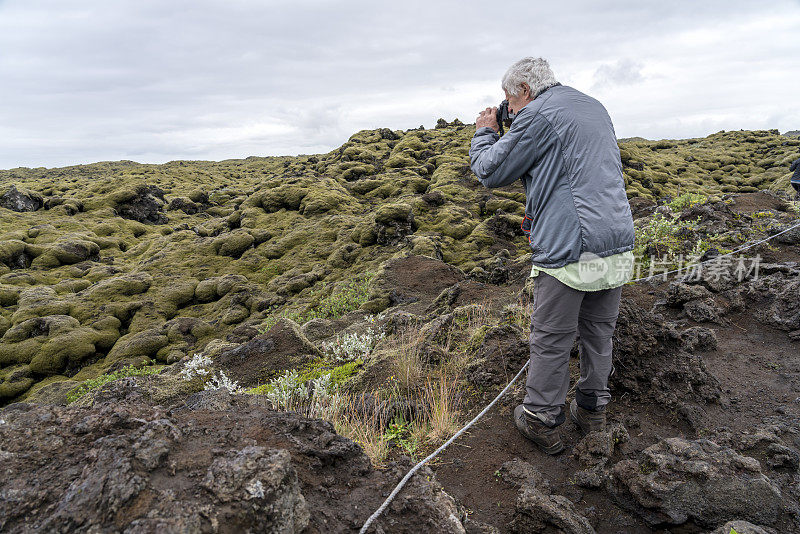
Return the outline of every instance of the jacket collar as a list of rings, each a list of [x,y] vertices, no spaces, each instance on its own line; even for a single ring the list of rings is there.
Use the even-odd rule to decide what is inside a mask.
[[[534,100],[542,94],[553,87],[559,86],[563,85],[561,83],[557,82],[553,84],[545,87],[543,89],[536,93],[536,94],[533,98]]]

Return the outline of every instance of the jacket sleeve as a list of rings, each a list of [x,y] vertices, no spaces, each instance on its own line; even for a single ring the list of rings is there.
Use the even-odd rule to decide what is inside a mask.
[[[797,169],[800,164],[800,159],[797,159],[792,163],[790,167],[790,171],[795,171],[793,170]]]
[[[512,183],[523,176],[534,163],[536,155],[536,146],[535,139],[529,131],[531,123],[527,122],[526,126],[514,128],[515,123],[502,138],[491,128],[483,127],[477,130],[471,142],[470,154],[470,167],[482,184],[489,188],[501,187]]]

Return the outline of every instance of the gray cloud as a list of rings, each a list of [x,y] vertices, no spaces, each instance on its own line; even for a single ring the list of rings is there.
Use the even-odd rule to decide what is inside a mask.
[[[54,166],[103,160],[131,159],[147,162],[323,152],[336,148],[359,129],[385,127],[401,129],[434,124],[438,117],[472,122],[478,111],[501,100],[499,80],[508,65],[525,55],[547,56],[560,80],[599,98],[610,111],[619,136],[682,137],[703,135],[721,129],[777,127],[783,130],[800,128],[800,111],[794,101],[800,78],[796,64],[800,10],[796,2],[780,0],[767,6],[741,1],[647,3],[617,0],[600,3],[585,0],[555,5],[516,1],[491,4],[459,1],[389,3],[311,0],[257,2],[198,0],[119,0],[111,3],[98,0],[0,0],[0,164],[0,168],[19,166]]]
[[[621,59],[612,64],[603,64],[594,72],[592,90],[598,90],[619,85],[631,85],[641,81],[644,79],[641,71],[643,67],[642,63],[628,59]]]

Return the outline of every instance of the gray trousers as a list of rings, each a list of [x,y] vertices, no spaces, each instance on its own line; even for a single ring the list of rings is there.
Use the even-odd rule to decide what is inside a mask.
[[[523,404],[526,410],[534,414],[549,426],[557,426],[565,421],[565,402],[570,383],[569,366],[569,356],[577,333],[579,337],[580,375],[576,388],[576,402],[582,407],[591,410],[602,409],[610,400],[608,378],[612,369],[612,338],[618,315],[622,287],[588,292],[575,290],[544,272],[539,272],[534,282],[532,328],[530,339],[530,362]]]

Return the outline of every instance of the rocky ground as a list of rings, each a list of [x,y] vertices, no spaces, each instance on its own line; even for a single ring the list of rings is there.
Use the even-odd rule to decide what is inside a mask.
[[[426,370],[459,362],[459,405],[462,421],[479,411],[525,363],[532,282],[524,238],[518,230],[519,192],[513,187],[489,194],[460,170],[469,127],[447,125],[438,132],[367,132],[329,156],[275,159],[299,177],[248,190],[198,188],[183,195],[184,182],[165,171],[159,183],[120,190],[94,181],[95,194],[83,197],[73,190],[85,178],[51,172],[0,192],[3,239],[0,245],[0,456],[0,532],[355,532],[413,464],[402,447],[393,447],[382,467],[375,467],[359,445],[337,433],[332,423],[275,408],[259,387],[293,368],[312,378],[326,371],[351,395],[383,391],[396,372],[389,336],[412,324],[421,326],[419,350]],[[517,433],[510,415],[523,396],[520,383],[482,421],[413,479],[376,524],[375,532],[539,532],[784,533],[800,531],[800,228],[746,251],[761,258],[756,272],[719,257],[704,270],[625,286],[616,334],[608,432],[582,436],[569,421],[561,428],[568,448],[556,457],[545,456]],[[671,206],[629,191],[638,228],[663,218],[687,222],[665,241],[654,237],[639,245],[641,254],[700,251],[706,259],[799,222],[783,190],[730,193],[719,190],[701,202]],[[630,140],[625,173],[675,169],[662,153],[683,148]],[[333,361],[328,343],[371,329],[384,331],[388,337],[356,361]],[[184,376],[196,352],[244,389],[204,391],[203,380]],[[740,146],[767,156],[791,148],[776,133],[729,135]],[[91,389],[86,384],[147,360],[156,361],[143,376],[128,376]],[[402,395],[379,407],[389,414],[412,414],[422,408]],[[239,166],[244,182],[262,177],[257,162]],[[353,291],[359,309],[332,309]],[[462,335],[478,309],[485,324]],[[321,181],[334,188],[326,193],[307,185]],[[575,378],[578,372],[577,344],[570,365]],[[437,445],[431,441],[415,453],[420,457]],[[318,176],[298,176],[313,165]],[[695,153],[688,166],[707,162]],[[763,171],[778,161],[758,161]]]

